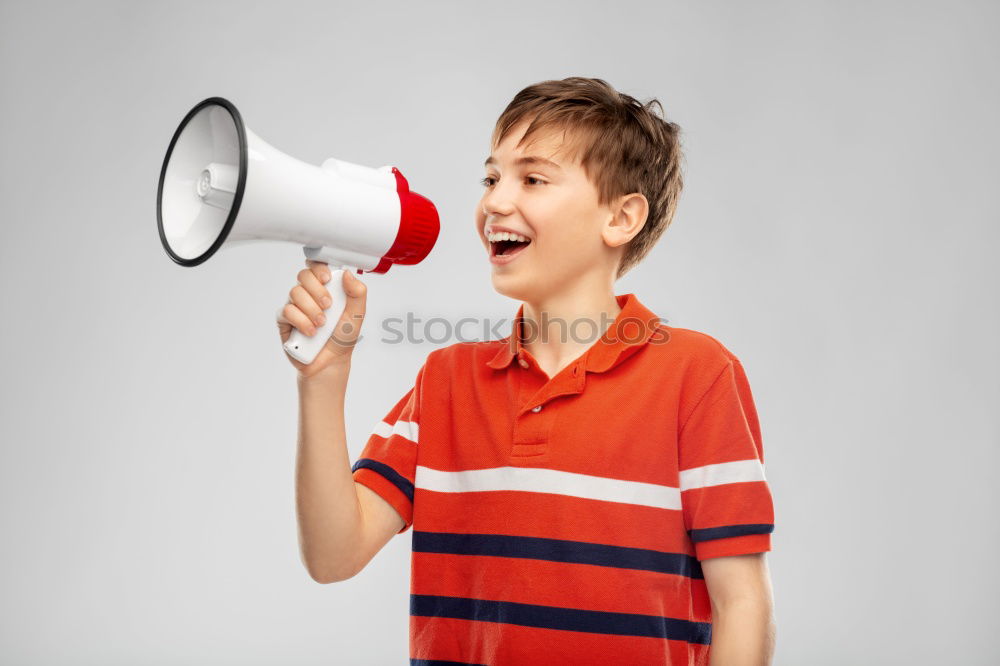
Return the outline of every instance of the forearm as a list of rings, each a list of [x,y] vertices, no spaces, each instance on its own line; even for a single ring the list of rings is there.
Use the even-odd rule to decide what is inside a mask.
[[[768,600],[747,598],[734,600],[718,607],[713,606],[713,622],[709,666],[770,666],[773,657],[776,629],[773,614],[772,604]]]
[[[319,582],[329,582],[343,579],[353,574],[355,554],[362,526],[362,517],[347,450],[344,417],[344,406],[349,367],[349,363],[326,369],[321,375],[310,378],[298,377],[299,408],[298,443],[296,470],[296,498],[300,548],[303,561],[311,576]]]

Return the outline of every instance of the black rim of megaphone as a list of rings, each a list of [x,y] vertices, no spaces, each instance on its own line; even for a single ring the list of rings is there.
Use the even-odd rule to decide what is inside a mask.
[[[244,193],[247,173],[247,139],[243,120],[237,108],[228,100],[220,97],[211,97],[200,102],[188,112],[173,135],[161,168],[157,197],[157,220],[158,230],[162,245],[170,257],[178,264],[189,267],[199,265],[213,255],[223,244],[228,236],[238,214]],[[214,242],[206,251],[197,257],[189,259],[178,256],[171,248],[164,231],[162,216],[162,199],[166,170],[176,143],[188,123],[203,108],[211,105],[221,106],[229,112],[237,128],[239,140],[240,157],[238,182],[229,214],[223,228]]]

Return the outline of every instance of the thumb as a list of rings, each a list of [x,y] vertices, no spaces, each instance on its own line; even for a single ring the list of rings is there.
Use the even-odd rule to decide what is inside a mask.
[[[332,335],[331,340],[335,345],[346,346],[353,346],[357,340],[366,312],[366,304],[367,288],[366,284],[355,276],[351,270],[345,269],[342,276],[342,287],[346,297],[344,311]]]
[[[363,307],[366,294],[366,285],[361,280],[357,278],[352,270],[345,269],[344,274],[343,287],[346,295],[350,298],[360,298]]]

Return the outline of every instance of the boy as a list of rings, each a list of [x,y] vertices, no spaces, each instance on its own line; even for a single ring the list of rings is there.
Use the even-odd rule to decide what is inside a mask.
[[[304,564],[317,582],[341,581],[358,573],[393,535],[412,527],[410,664],[709,664],[716,666],[770,664],[775,629],[766,559],[773,527],[772,499],[764,474],[761,435],[749,386],[741,362],[712,336],[665,325],[632,294],[614,295],[612,283],[644,257],[671,221],[682,186],[679,128],[653,112],[655,100],[643,105],[599,79],[571,78],[532,85],[518,93],[496,123],[475,226],[492,265],[492,285],[500,293],[522,302],[509,336],[497,341],[456,343],[429,353],[412,386],[377,426],[353,467],[345,443],[343,409],[350,357],[365,309],[366,286],[347,270],[343,275],[348,301],[335,335],[310,367],[290,359],[299,371],[300,434],[297,476],[300,543]],[[329,269],[309,261],[278,320],[283,341],[293,325],[309,335],[321,321]]]

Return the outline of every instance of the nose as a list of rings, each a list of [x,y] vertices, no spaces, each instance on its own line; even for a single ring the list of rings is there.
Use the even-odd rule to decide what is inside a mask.
[[[501,216],[509,215],[514,209],[513,195],[508,188],[504,186],[503,179],[485,191],[482,201],[482,209],[484,214],[488,217],[496,215]]]

